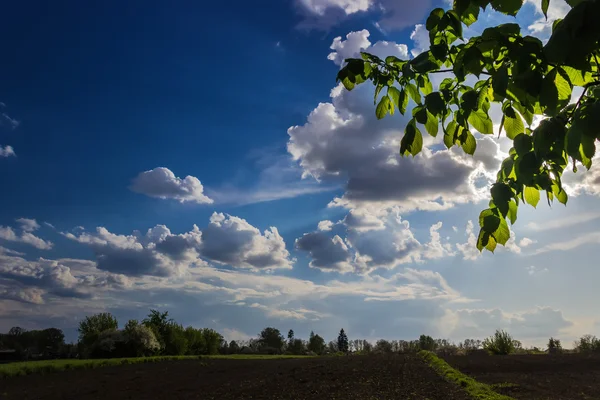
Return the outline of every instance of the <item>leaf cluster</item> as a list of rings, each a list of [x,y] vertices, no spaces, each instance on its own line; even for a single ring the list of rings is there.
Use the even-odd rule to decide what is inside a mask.
[[[572,7],[564,19],[554,22],[552,35],[545,45],[534,36],[523,36],[518,23],[509,23],[487,28],[478,36],[465,39],[462,28],[476,22],[480,12],[488,7],[504,14],[515,16],[523,5],[523,0],[454,0],[452,9],[435,8],[425,22],[430,41],[430,48],[411,60],[403,60],[391,55],[385,59],[363,52],[360,58],[348,59],[336,78],[348,91],[369,80],[375,87],[374,101],[376,116],[380,119],[398,112],[405,116],[412,101],[413,107],[400,144],[400,154],[417,156],[423,149],[423,131],[434,137],[443,133],[443,142],[448,149],[456,146],[472,156],[478,147],[475,134],[490,135],[495,132],[489,113],[491,104],[496,103],[502,108],[502,118],[498,135],[503,134],[514,143],[497,174],[496,182],[492,185],[489,207],[481,212],[479,219],[480,229],[477,242],[478,250],[485,248],[493,252],[498,244],[504,245],[510,237],[508,222],[515,224],[519,205],[524,202],[536,207],[544,191],[549,205],[555,199],[566,205],[568,198],[560,179],[570,162],[575,172],[579,163],[589,169],[596,151],[596,142],[600,137],[600,25],[597,21],[600,11],[600,0],[567,0]],[[431,81],[431,74],[444,73],[449,74],[435,89]],[[581,96],[575,104],[570,103],[573,91],[577,87],[583,88]],[[541,0],[543,13],[547,13],[550,0]],[[544,118],[534,129],[534,116]]]

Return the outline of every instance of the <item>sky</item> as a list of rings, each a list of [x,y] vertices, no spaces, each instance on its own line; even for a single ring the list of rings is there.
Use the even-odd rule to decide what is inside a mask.
[[[439,147],[439,139],[427,138],[422,154],[414,158],[399,158],[398,148],[406,118],[398,115],[377,121],[370,84],[349,92],[334,82],[344,59],[363,51],[409,59],[429,46],[424,22],[431,8],[449,6],[445,0],[272,0],[173,4],[135,0],[126,3],[110,0],[94,4],[64,0],[47,4],[14,1],[3,8],[0,26],[0,44],[4,55],[0,74],[0,333],[16,325],[28,329],[61,327],[69,340],[76,340],[78,322],[87,315],[108,310],[124,325],[129,318],[142,319],[151,308],[166,311],[181,324],[217,329],[229,340],[249,339],[268,325],[307,338],[311,330],[331,341],[343,327],[351,339],[415,339],[421,334],[458,341],[489,336],[497,329],[506,329],[526,345],[543,346],[552,335],[568,346],[581,334],[600,334],[598,268],[600,171],[565,173],[564,182],[570,197],[568,205],[521,206],[511,240],[493,254],[475,249],[478,213],[485,208],[496,171],[512,144],[506,139],[479,136],[475,157]],[[525,32],[547,40],[552,21],[569,11],[563,0],[552,0],[548,21],[541,15],[539,0],[528,0],[516,19]],[[465,33],[475,35],[487,26],[516,20],[488,10]],[[499,109],[491,109],[496,126],[501,122]]]

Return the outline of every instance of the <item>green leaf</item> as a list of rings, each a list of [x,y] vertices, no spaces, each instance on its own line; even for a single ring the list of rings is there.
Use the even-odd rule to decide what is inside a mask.
[[[440,92],[434,92],[429,94],[425,98],[425,104],[427,108],[433,115],[438,116],[442,115],[446,109],[446,103],[443,98]]]
[[[467,112],[477,109],[478,99],[478,95],[476,91],[472,90],[467,90],[463,95],[461,99],[461,108]]]
[[[425,125],[425,127],[427,131],[432,137],[436,137],[438,132],[439,127],[438,126],[438,121],[436,117],[427,110],[426,113],[427,119]]]
[[[552,191],[554,195],[558,200],[561,203],[566,205],[566,204],[568,200],[568,196],[564,189],[558,185],[553,183],[552,187]]]
[[[521,118],[515,111],[512,107],[508,107],[504,113],[504,119],[503,126],[509,139],[514,139],[518,135],[525,132],[524,124]]]
[[[400,102],[400,90],[395,87],[391,86],[392,87],[388,87],[387,95],[388,95],[397,108],[400,108],[401,103]]]
[[[523,0],[492,0],[491,4],[493,9],[508,15],[515,16],[523,5]]]
[[[568,75],[560,68],[555,68],[543,79],[540,95],[540,105],[545,108],[545,113],[548,115],[555,116],[559,110],[559,108],[565,107],[571,97],[572,89],[571,83],[568,80]]]
[[[422,134],[416,126],[414,119],[413,118],[408,124],[405,130],[405,133],[401,141],[400,154],[403,156],[410,154],[414,157],[422,150],[423,143]]]
[[[493,123],[488,114],[479,110],[475,110],[477,111],[473,111],[469,114],[468,121],[476,130],[483,134],[493,134]]]
[[[468,131],[466,133],[467,136],[465,140],[462,144],[461,146],[463,150],[466,154],[472,155],[475,153],[477,145],[475,137]]]
[[[523,191],[525,202],[531,205],[535,208],[539,202],[540,198],[540,194],[538,189],[533,187],[527,186],[525,186]]]
[[[576,86],[583,86],[594,81],[593,74],[587,71],[583,71],[569,66],[563,66],[562,68],[568,76],[571,83]]]
[[[421,104],[421,96],[417,88],[414,84],[410,83],[409,83],[405,86],[405,90],[409,93],[408,94],[413,101],[418,104]]]
[[[502,215],[505,216],[509,213],[509,204],[513,197],[513,193],[509,186],[504,183],[497,183],[492,186],[491,193],[492,198],[495,204]]]
[[[460,20],[460,18],[456,12],[452,10],[448,10],[450,11],[447,11],[444,17],[448,18],[447,19],[449,28],[454,32],[457,37],[461,38],[463,37],[462,24]]]
[[[517,214],[518,208],[517,204],[513,201],[510,201],[509,204],[509,208],[508,215],[507,215],[512,224],[514,225],[514,224],[517,220]]]
[[[428,94],[432,93],[433,89],[432,83],[431,82],[427,76],[428,75],[420,75],[417,80],[419,87],[424,95],[428,95]]]
[[[404,89],[402,89],[400,93],[399,104],[398,108],[399,108],[401,114],[404,115],[406,112],[409,100],[409,98]]]
[[[376,108],[376,116],[379,120],[380,119],[384,118],[390,110],[390,99],[387,95],[382,97],[379,103]]]
[[[413,116],[417,122],[424,125],[427,121],[427,111],[425,107],[421,105],[419,105],[414,108],[412,112]]]
[[[444,14],[444,10],[441,8],[437,8],[432,11],[427,19],[426,23],[426,27],[427,31],[431,31],[436,28]]]
[[[548,17],[547,13],[550,1],[551,0],[542,0],[542,6],[541,4],[542,11],[546,19],[548,18]]]
[[[508,69],[504,64],[492,77],[492,86],[494,93],[499,95],[503,97],[506,97],[509,80]]]
[[[589,170],[592,164],[592,158],[594,157],[596,149],[595,144],[595,138],[587,135],[581,135],[581,143],[579,151],[580,151],[580,159],[583,165]]]
[[[516,151],[519,156],[523,156],[528,153],[532,151],[533,141],[532,137],[524,133],[521,133],[516,136],[513,143]]]
[[[487,232],[495,232],[498,228],[499,227],[501,222],[501,218],[496,215],[492,214],[490,215],[484,216],[483,221],[482,228]]]
[[[456,121],[452,120],[448,125],[446,129],[445,130],[444,138],[443,138],[445,146],[449,149],[455,144],[455,134],[458,127]]]
[[[496,242],[504,246],[509,239],[510,237],[510,231],[507,224],[505,219],[501,218],[500,220],[500,224],[497,230],[493,233],[493,237],[495,238]]]
[[[524,155],[518,159],[516,164],[517,176],[520,181],[526,184],[531,182],[535,174],[539,173],[540,166],[539,162],[537,158],[533,152],[529,152]]]

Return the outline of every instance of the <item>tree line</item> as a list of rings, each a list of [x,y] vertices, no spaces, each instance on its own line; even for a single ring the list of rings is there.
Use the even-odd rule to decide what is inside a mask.
[[[560,340],[551,337],[545,350],[534,348],[526,349],[507,332],[499,330],[486,340],[469,339],[456,343],[443,339],[435,339],[427,335],[421,335],[417,340],[379,340],[374,343],[363,339],[349,339],[344,329],[340,330],[337,339],[326,342],[323,337],[311,331],[307,341],[297,337],[291,328],[285,337],[278,328],[266,327],[254,339],[226,341],[221,333],[209,328],[184,327],[169,317],[168,311],[151,310],[142,321],[131,319],[120,329],[116,317],[109,313],[100,313],[86,317],[80,321],[78,328],[79,337],[77,343],[65,343],[64,333],[56,328],[29,331],[15,326],[7,334],[0,334],[0,360],[17,360],[59,358],[105,358],[138,357],[162,355],[269,354],[311,355],[377,354],[414,353],[424,350],[445,354],[466,354],[479,351],[495,354],[508,354],[516,352],[544,352],[554,353],[563,351]],[[600,351],[600,339],[590,335],[584,335],[574,343],[574,350],[579,352]]]

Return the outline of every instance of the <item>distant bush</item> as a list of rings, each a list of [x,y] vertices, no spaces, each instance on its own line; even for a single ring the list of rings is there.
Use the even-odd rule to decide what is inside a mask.
[[[483,342],[483,348],[489,352],[495,355],[506,355],[510,354],[514,352],[516,348],[520,347],[520,342],[514,340],[508,332],[501,330],[497,330],[493,336],[486,338]]]
[[[433,351],[436,349],[436,343],[434,339],[430,336],[426,335],[421,335],[419,338],[419,348],[420,350]]]
[[[551,354],[561,353],[563,349],[560,340],[556,339],[555,339],[551,337],[549,340],[548,345],[548,353]]]
[[[600,349],[600,340],[594,336],[589,334],[583,336],[574,343],[574,347],[576,351],[580,352],[584,352],[599,351]]]
[[[150,356],[156,354],[160,351],[160,345],[153,331],[145,325],[133,325],[126,327],[125,332],[126,338],[129,348],[129,352],[128,356],[134,357],[145,356]]]

